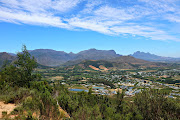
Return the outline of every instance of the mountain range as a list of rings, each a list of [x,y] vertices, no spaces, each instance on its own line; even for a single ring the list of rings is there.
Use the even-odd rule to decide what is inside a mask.
[[[136,58],[145,60],[149,61],[160,62],[180,62],[180,58],[165,57],[160,56],[152,54],[148,52],[148,53],[138,51],[136,52],[135,53],[130,56],[132,56]]]
[[[147,64],[151,63],[147,61],[156,62],[180,62],[180,58],[163,57],[155,55],[150,53],[146,53],[138,51],[132,54],[127,56],[123,56],[119,54],[118,54],[113,50],[103,50],[91,49],[82,51],[76,54],[71,52],[72,53],[67,53],[63,51],[57,51],[50,49],[38,49],[34,50],[29,50],[29,53],[36,58],[37,62],[42,65],[47,66],[67,66],[71,65],[78,64],[84,60],[104,60],[110,62],[116,63],[131,63],[132,65],[138,63],[143,63]],[[1,54],[0,52],[0,66],[1,66],[4,60],[13,61],[15,58],[15,54],[11,53],[2,52]]]
[[[30,51],[30,54],[34,56],[37,60],[37,62],[43,65],[50,66],[58,66],[63,64],[69,61],[74,61],[91,60],[106,60],[114,58],[121,56],[122,55],[116,54],[117,53],[113,50],[101,50],[91,49],[82,51],[76,54],[72,53],[67,53],[63,51],[57,51],[49,49],[35,49],[37,50]]]

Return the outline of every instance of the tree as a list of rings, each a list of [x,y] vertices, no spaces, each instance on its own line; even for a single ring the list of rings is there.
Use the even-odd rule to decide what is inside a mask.
[[[175,99],[165,98],[165,96],[160,90],[156,90],[150,89],[152,90],[145,90],[135,96],[135,98],[134,102],[137,106],[140,111],[141,111],[142,115],[145,119],[155,119],[153,120],[162,119],[171,119],[175,120],[180,118],[179,113],[180,109],[180,105],[178,99]]]
[[[8,83],[9,85],[23,87],[30,87],[30,81],[32,81],[36,79],[40,79],[42,77],[38,74],[33,74],[34,69],[37,67],[37,63],[34,57],[33,58],[27,50],[25,44],[22,49],[22,52],[17,54],[17,60],[12,63],[9,65],[5,64],[0,72],[1,79],[1,83],[3,81]]]
[[[117,98],[117,103],[116,112],[122,112],[123,111],[123,107],[122,103],[125,95],[125,91],[123,89],[121,95],[118,91]]]
[[[91,95],[93,93],[92,88],[89,88],[89,90],[88,94]]]
[[[34,69],[37,67],[37,63],[34,57],[33,58],[27,50],[25,45],[23,45],[22,52],[21,54],[20,51],[17,55],[17,59],[14,63],[16,67],[18,70],[18,72],[20,76],[20,78],[17,83],[19,87],[20,86],[26,86],[30,87],[30,81],[33,81],[36,77],[37,76],[32,74]]]

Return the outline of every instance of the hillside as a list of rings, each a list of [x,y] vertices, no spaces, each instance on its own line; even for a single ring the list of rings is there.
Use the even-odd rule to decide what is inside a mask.
[[[73,65],[66,68],[71,68],[73,67],[71,66],[75,66],[73,68],[75,69],[83,69],[98,70],[109,70],[107,69],[113,67],[113,64],[110,62],[103,60],[84,60],[82,61],[81,62],[74,65]]]
[[[15,59],[16,61],[16,55],[15,54],[5,53],[7,52],[4,52],[0,53],[0,67],[2,67],[2,65],[3,65],[6,60],[7,62],[7,64],[12,63]],[[38,63],[38,68],[50,68],[48,66],[42,65]]]
[[[11,62],[16,59],[14,58],[16,57],[9,55],[11,54],[5,53],[7,52],[4,52],[0,53],[0,68],[7,59],[8,64],[9,63]]]
[[[151,63],[151,62],[139,59],[135,58],[131,56],[122,56],[115,58],[108,61],[120,63],[122,62],[134,64],[144,64]]]
[[[69,67],[66,68],[81,69],[99,70],[103,70],[118,69],[133,69],[146,68],[163,67],[169,66],[171,64],[159,63],[151,62],[139,59],[137,59],[131,56],[121,56],[119,57],[107,60],[89,60],[79,61],[79,63],[71,61],[68,61]],[[67,65],[66,63],[65,65]]]

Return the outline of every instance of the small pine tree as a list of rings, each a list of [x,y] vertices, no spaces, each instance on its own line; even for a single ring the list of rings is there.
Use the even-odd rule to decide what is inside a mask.
[[[30,86],[29,82],[33,80],[34,76],[32,74],[33,70],[37,67],[37,63],[34,57],[31,56],[27,49],[25,45],[23,45],[22,52],[23,53],[18,53],[17,55],[17,59],[14,63],[18,70],[20,77],[19,81],[18,82],[18,86],[25,86],[29,87]]]

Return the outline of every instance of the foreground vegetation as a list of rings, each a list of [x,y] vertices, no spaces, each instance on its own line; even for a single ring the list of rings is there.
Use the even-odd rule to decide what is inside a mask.
[[[22,120],[51,119],[55,120],[60,119],[88,120],[99,120],[103,119],[108,120],[147,120],[151,119],[155,120],[164,119],[164,120],[169,119],[176,120],[180,119],[180,102],[178,98],[177,99],[165,98],[166,94],[164,90],[159,90],[147,89],[137,94],[131,98],[126,98],[124,92],[117,92],[117,94],[113,96],[105,96],[92,94],[91,87],[88,92],[81,92],[75,93],[71,92],[58,81],[50,84],[46,81],[41,80],[41,75],[33,71],[37,66],[35,59],[28,53],[25,46],[24,47],[22,53],[18,53],[16,61],[9,65],[5,64],[1,69],[0,74],[0,100],[6,103],[13,103],[18,106],[12,111],[10,115],[3,114],[4,119],[9,119],[13,114],[13,119]],[[111,83],[103,81],[103,82],[111,86]],[[102,84],[102,80],[98,81]]]

